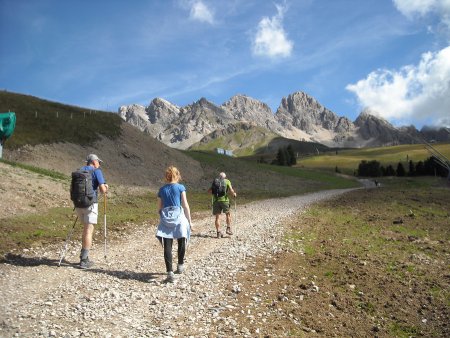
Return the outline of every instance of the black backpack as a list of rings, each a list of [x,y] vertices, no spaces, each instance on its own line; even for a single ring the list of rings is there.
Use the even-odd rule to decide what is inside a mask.
[[[225,180],[222,178],[215,178],[211,186],[212,194],[217,197],[222,197],[226,195],[226,191],[227,187]]]
[[[93,183],[92,178],[93,170],[78,169],[72,173],[72,177],[70,191],[70,196],[76,208],[86,208],[92,205],[95,201],[95,192],[93,188]]]

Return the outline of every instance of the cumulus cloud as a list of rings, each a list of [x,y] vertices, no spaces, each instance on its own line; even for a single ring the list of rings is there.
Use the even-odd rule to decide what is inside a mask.
[[[212,24],[214,23],[214,14],[212,10],[203,2],[200,0],[196,0],[198,1],[194,1],[190,2],[190,17],[191,19]]]
[[[449,127],[450,97],[450,45],[436,53],[428,52],[423,54],[418,65],[407,65],[398,70],[378,70],[369,74],[366,79],[361,80],[354,84],[347,85],[346,89],[356,94],[358,100],[362,107],[367,107],[375,111],[384,118],[402,122],[413,119],[436,125]]]
[[[293,48],[293,42],[288,39],[282,25],[285,7],[276,4],[277,14],[271,18],[265,17],[259,22],[257,31],[253,41],[253,55],[266,56],[273,58],[278,57],[286,57],[290,56]]]
[[[413,18],[416,16],[424,16],[428,14],[432,13],[439,16],[443,24],[445,24],[450,30],[450,0],[393,0],[395,7],[404,15],[409,18]]]

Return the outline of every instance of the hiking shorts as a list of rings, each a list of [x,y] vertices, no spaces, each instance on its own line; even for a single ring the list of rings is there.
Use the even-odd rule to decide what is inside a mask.
[[[219,201],[215,201],[213,204],[213,215],[217,215],[222,213],[229,213],[230,211],[230,204],[229,202]]]
[[[83,224],[97,224],[98,220],[98,203],[93,203],[90,207],[86,208],[76,208],[76,212],[80,220]]]

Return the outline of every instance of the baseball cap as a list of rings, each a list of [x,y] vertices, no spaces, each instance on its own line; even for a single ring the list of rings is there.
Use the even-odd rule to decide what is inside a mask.
[[[87,164],[88,163],[92,162],[96,160],[100,162],[104,162],[95,154],[89,154],[86,159]]]

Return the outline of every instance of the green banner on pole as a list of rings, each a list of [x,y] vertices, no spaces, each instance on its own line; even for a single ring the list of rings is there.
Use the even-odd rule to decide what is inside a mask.
[[[16,116],[14,112],[10,112],[6,113],[0,113],[0,139],[2,143],[8,138],[11,136],[15,128],[16,122]]]

